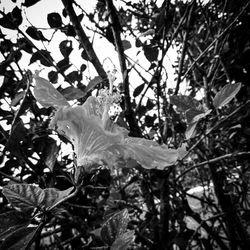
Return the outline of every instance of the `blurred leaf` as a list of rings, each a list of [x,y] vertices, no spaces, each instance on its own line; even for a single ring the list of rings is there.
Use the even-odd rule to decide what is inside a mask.
[[[148,61],[152,62],[153,61],[157,61],[159,51],[157,47],[154,47],[150,45],[143,45],[143,48],[144,54]]]
[[[30,223],[30,218],[27,217],[26,214],[23,213],[18,211],[12,210],[14,211],[9,211],[5,213],[0,214],[0,222],[1,220],[0,227],[0,239],[6,238],[9,235],[18,229],[18,228],[29,225]]]
[[[82,64],[80,69],[82,73],[83,72],[86,70],[87,66],[84,64]]]
[[[54,167],[57,157],[58,153],[60,149],[57,145],[57,143],[55,140],[54,142],[49,144],[49,147],[46,148],[47,154],[45,161],[45,163],[50,170],[52,173],[53,171]]]
[[[110,246],[114,243],[117,238],[125,233],[129,220],[128,210],[127,209],[123,209],[123,210],[115,214],[104,223],[101,229],[101,234],[102,240]]]
[[[237,83],[233,84],[229,83],[230,84],[225,85],[216,95],[213,100],[213,104],[215,108],[219,108],[225,105],[231,101],[236,95],[239,91],[241,87],[241,83]]]
[[[35,4],[41,0],[25,0],[25,3],[24,1],[23,6],[28,7],[29,7]]]
[[[25,91],[20,91],[22,92],[17,93],[14,98],[13,100],[12,98],[11,105],[13,107],[15,107],[20,101],[24,97]]]
[[[58,80],[58,72],[57,72],[53,70],[48,73],[48,78],[51,83],[56,83]]]
[[[59,13],[54,12],[47,15],[47,21],[50,27],[53,28],[58,28],[62,26],[62,21],[61,17]]]
[[[155,30],[153,29],[148,29],[148,30],[144,32],[139,36],[142,37],[140,36],[154,35],[155,34]]]
[[[62,28],[61,27],[61,31],[65,33],[66,36],[70,36],[75,37],[76,35],[75,29],[74,29],[73,25],[67,24],[69,25],[67,25]]]
[[[136,38],[136,42],[135,43],[136,47],[140,47],[144,44],[139,40],[141,39]]]
[[[57,67],[58,67],[60,72],[65,72],[69,67],[70,69],[71,65],[69,62],[69,57],[67,57],[63,59],[57,63]]]
[[[84,60],[89,61],[89,58],[87,53],[86,50],[83,50],[81,54],[81,56]]]
[[[185,114],[187,121],[188,124],[192,123],[194,118],[195,117],[201,114],[203,114],[205,113],[201,111],[194,108],[192,108],[188,109],[185,113]]]
[[[198,123],[199,122],[193,122],[189,124],[186,130],[185,135],[187,140],[195,136],[196,131],[195,130]]]
[[[47,107],[53,106],[54,107],[59,108],[57,107],[69,106],[69,104],[63,95],[58,91],[57,91],[51,83],[45,79],[38,76],[34,75],[34,80],[35,78],[36,84],[34,90],[34,95],[36,99],[42,106]]]
[[[184,112],[188,110],[189,109],[193,109],[198,110],[200,109],[200,105],[199,101],[198,101],[190,96],[182,95],[174,95],[170,96],[170,102],[175,105],[176,105],[178,109],[180,112]],[[201,111],[203,111],[202,109]]]
[[[93,89],[102,82],[102,78],[99,76],[94,77],[92,80],[90,80],[88,85],[87,86],[85,90],[86,93]]]
[[[30,242],[33,238],[36,232],[37,228],[38,227],[29,227],[25,226],[16,230],[10,235],[6,238],[0,246],[0,249],[9,250],[26,250],[26,249]]]
[[[130,42],[127,40],[122,40],[122,42],[124,50],[130,49],[132,47]]]
[[[48,67],[53,65],[53,59],[50,54],[51,53],[45,50],[41,50],[39,51],[38,51],[34,53],[33,54],[30,60],[30,64],[34,63],[36,61],[41,61],[39,62],[45,66],[49,66]]]
[[[68,57],[72,51],[73,50],[72,45],[72,41],[68,40],[66,40],[62,41],[59,45],[59,48],[61,53],[64,57]]]
[[[30,26],[32,27],[28,27],[26,30],[26,33],[32,38],[39,41],[48,41],[44,36],[42,32],[35,27],[34,26]]]
[[[77,71],[73,71],[71,72],[67,75],[67,79],[71,82],[72,82],[72,83],[76,81],[79,82],[82,80],[82,74],[81,74]]]
[[[135,89],[133,93],[133,97],[138,97],[136,96],[140,95],[144,88],[145,84],[144,82],[143,84],[141,84],[135,88]]]
[[[20,9],[16,6],[13,10],[5,15],[1,18],[0,19],[0,25],[5,28],[10,29],[15,29],[20,25],[21,25],[23,19],[22,18],[22,14],[21,9]]]
[[[69,100],[75,100],[80,98],[84,96],[85,96],[85,92],[84,92],[79,89],[72,86],[68,87],[62,90],[61,92],[66,99]]]

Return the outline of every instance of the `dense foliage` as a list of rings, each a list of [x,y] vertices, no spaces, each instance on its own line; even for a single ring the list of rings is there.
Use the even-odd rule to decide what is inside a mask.
[[[45,0],[12,0],[13,9],[1,6],[0,15],[0,52],[1,56],[0,71],[0,163],[0,249],[188,249],[250,249],[249,148],[250,136],[249,86],[250,72],[250,0],[175,1],[139,0],[97,0],[93,9],[87,8],[88,1],[58,0],[58,10],[47,13],[47,27],[34,26],[28,17],[28,11],[37,6],[42,7]],[[108,44],[113,46],[110,57],[99,59],[103,56],[97,47],[103,44],[103,54]]]

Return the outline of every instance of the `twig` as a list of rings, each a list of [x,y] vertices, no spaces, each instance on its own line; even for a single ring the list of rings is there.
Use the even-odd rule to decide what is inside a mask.
[[[209,164],[214,163],[218,161],[225,160],[223,159],[230,158],[244,156],[246,156],[250,155],[250,152],[240,152],[236,153],[232,153],[226,154],[222,156],[217,157],[203,162],[197,164],[193,166],[186,170],[177,177],[176,180],[177,181],[189,172],[196,168]]]

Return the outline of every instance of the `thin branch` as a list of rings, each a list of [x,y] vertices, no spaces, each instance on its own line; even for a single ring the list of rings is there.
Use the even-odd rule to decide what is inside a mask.
[[[106,82],[109,80],[106,73],[103,68],[103,67],[98,58],[95,52],[91,43],[90,42],[88,37],[84,31],[81,25],[79,20],[78,20],[77,16],[73,7],[73,1],[67,0],[62,0],[62,2],[68,14],[76,32],[80,40],[81,44],[85,50],[91,63],[92,63],[95,68],[97,72],[105,83]]]
[[[116,49],[117,50],[119,59],[120,67],[123,79],[124,94],[125,108],[125,116],[130,128],[131,135],[134,136],[142,136],[141,131],[138,125],[138,122],[136,121],[134,112],[132,108],[130,95],[129,84],[128,76],[128,72],[126,64],[126,58],[120,34],[121,32],[121,27],[117,13],[117,11],[114,5],[112,0],[106,0],[106,4],[111,20],[111,27],[114,38]]]
[[[213,163],[229,158],[231,158],[243,156],[249,156],[250,154],[250,152],[239,152],[237,153],[232,153],[226,154],[222,156],[217,157],[203,162],[197,164],[193,166],[186,170],[182,173],[176,178],[176,181],[183,177],[185,175],[189,172],[196,168],[201,167],[205,165]]]

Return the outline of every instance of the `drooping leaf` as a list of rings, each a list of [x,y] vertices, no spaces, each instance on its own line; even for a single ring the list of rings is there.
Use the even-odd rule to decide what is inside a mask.
[[[127,209],[123,209],[123,210],[115,214],[104,223],[101,229],[101,234],[102,240],[110,246],[114,243],[117,238],[125,233],[126,231],[129,220],[128,210]]]
[[[189,96],[183,95],[172,95],[174,96],[170,96],[170,102],[175,105],[176,105],[178,109],[180,112],[184,112],[188,110],[189,109],[194,109],[199,110],[200,104],[197,100]],[[203,111],[202,109],[201,111]]]
[[[45,107],[49,107],[52,106],[56,108],[62,107],[65,106],[69,106],[69,104],[64,96],[57,91],[52,84],[45,79],[40,77],[36,75],[34,75],[34,76],[36,83],[34,90],[34,95],[36,99],[39,103]]]
[[[47,16],[47,21],[50,27],[53,28],[60,28],[62,25],[62,21],[61,17],[59,13],[53,12],[54,13],[49,13]]]
[[[89,83],[85,89],[85,91],[86,93],[93,89],[99,84],[102,82],[102,78],[99,76],[94,77],[91,81],[90,79]]]
[[[0,222],[1,220],[0,227],[0,239],[4,239],[5,238],[19,228],[22,227],[29,225],[30,221],[30,217],[29,219],[24,213],[13,210],[14,211],[9,211],[5,213],[0,214]]]
[[[27,184],[12,184],[3,187],[3,191],[2,192],[8,200],[14,207],[18,207],[19,208],[23,211],[30,211],[41,206],[44,199],[44,193],[42,189],[36,186],[31,185]]]
[[[85,97],[85,93],[79,89],[72,86],[71,86],[69,87],[68,87],[62,90],[61,92],[66,99],[69,100],[75,100],[83,97],[84,95]]]
[[[136,96],[140,95],[144,88],[145,84],[144,82],[143,84],[141,84],[135,88],[135,89],[133,93],[133,97],[138,97]]]
[[[150,45],[143,45],[143,48],[144,54],[148,61],[153,62],[151,61],[156,61],[158,57],[159,51],[157,47],[154,47]]]
[[[26,33],[32,38],[39,41],[48,41],[44,36],[42,32],[35,27],[33,26],[31,26],[26,29]]]
[[[241,87],[241,83],[237,83],[233,84],[229,83],[230,84],[225,85],[216,95],[213,100],[213,104],[215,108],[219,108],[229,103],[236,95],[239,91]]]
[[[6,238],[0,246],[0,249],[9,250],[25,250],[33,238],[36,232],[37,228],[38,227],[31,227],[23,226],[25,227],[20,227],[20,228],[16,230]]]
[[[47,156],[46,157],[45,162],[46,166],[50,169],[51,172],[53,172],[54,167],[57,157],[58,153],[60,148],[57,145],[56,141],[53,141],[55,142],[49,144],[49,147],[46,147]]]
[[[122,40],[122,42],[124,50],[130,49],[132,47],[131,43],[127,40]]]
[[[28,7],[29,7],[35,4],[41,0],[25,0],[25,3],[24,1],[23,6]]]

